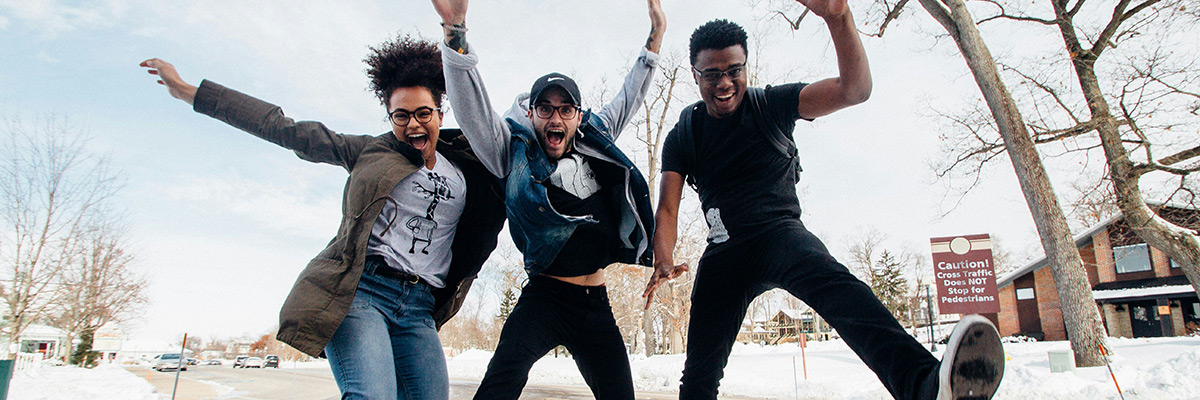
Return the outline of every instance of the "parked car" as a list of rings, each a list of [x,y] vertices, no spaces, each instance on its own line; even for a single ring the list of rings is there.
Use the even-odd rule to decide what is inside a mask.
[[[188,366],[189,365],[198,365],[199,363],[199,361],[197,359],[193,358],[187,358],[186,362]]]
[[[234,362],[233,367],[234,368],[245,367],[245,361],[248,357],[249,356],[237,356]]]
[[[222,361],[218,359],[213,359],[205,361],[204,365],[222,365]]]
[[[262,368],[264,364],[264,360],[259,357],[248,357],[244,362],[243,368]]]
[[[181,358],[180,354],[176,353],[164,353],[156,356],[152,361],[152,368],[160,372],[167,369],[178,369],[182,371],[187,371],[187,365]]]
[[[279,366],[279,357],[275,355],[267,355],[264,360],[263,368],[271,367],[278,368]]]

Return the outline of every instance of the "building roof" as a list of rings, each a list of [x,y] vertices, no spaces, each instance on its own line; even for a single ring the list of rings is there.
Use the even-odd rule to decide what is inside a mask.
[[[1188,297],[1194,297],[1196,292],[1191,285],[1171,285],[1167,286],[1163,286],[1143,288],[1135,288],[1104,290],[1093,290],[1093,298],[1099,302],[1111,302],[1121,300],[1132,300],[1142,298],[1150,298],[1175,297],[1172,295],[1191,295]]]
[[[997,288],[1002,288],[1012,284],[1015,279],[1030,272],[1038,270],[1048,265],[1047,257],[1043,257],[1015,270],[1004,274],[998,277],[997,282]],[[1084,231],[1074,236],[1074,241],[1077,248],[1081,248],[1091,242],[1093,235],[1102,230],[1125,218],[1122,213],[1118,211],[1115,215],[1101,222],[1090,227]],[[1164,207],[1188,210],[1195,210],[1195,208],[1186,204],[1157,202],[1147,202],[1148,206],[1155,209]]]
[[[780,309],[778,313],[781,313],[792,319],[801,319],[805,317],[805,313],[807,313],[809,309]]]
[[[22,332],[20,336],[21,340],[54,340],[65,339],[68,334],[66,331],[52,326],[37,324],[29,324]]]
[[[1030,272],[1038,270],[1048,265],[1048,260],[1045,256],[1022,267],[999,276],[997,280],[997,288],[1002,288],[1012,284],[1015,279]],[[1074,242],[1077,248],[1083,247],[1092,241],[1092,236],[1096,233],[1104,229],[1123,218],[1122,214],[1118,213],[1112,217],[1089,228],[1083,232],[1074,236]]]

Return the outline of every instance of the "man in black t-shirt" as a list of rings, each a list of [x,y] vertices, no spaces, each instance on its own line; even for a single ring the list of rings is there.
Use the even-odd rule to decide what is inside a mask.
[[[740,26],[724,20],[712,21],[698,28],[691,37],[690,58],[702,101],[686,109],[664,143],[661,185],[654,240],[655,272],[645,290],[648,308],[658,285],[687,271],[687,264],[673,264],[678,208],[685,179],[696,187],[710,232],[694,284],[685,363],[680,390],[680,399],[714,399],[735,338],[751,301],[769,288],[783,288],[815,309],[876,374],[895,399],[990,399],[1003,375],[1004,354],[994,325],[980,316],[968,316],[957,325],[941,363],[908,334],[870,290],[830,255],[823,243],[803,226],[795,186],[799,171],[792,134],[797,119],[811,120],[867,100],[872,86],[867,60],[845,0],[800,0],[814,14],[826,20],[837,55],[840,76],[808,84],[796,83],[759,89],[746,87],[746,35]]]

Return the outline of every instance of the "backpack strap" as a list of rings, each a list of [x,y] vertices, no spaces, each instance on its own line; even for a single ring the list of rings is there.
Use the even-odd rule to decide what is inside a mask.
[[[684,157],[693,164],[692,168],[695,168],[696,158],[696,148],[693,119],[694,114],[696,111],[704,108],[704,102],[698,101],[686,107],[681,113],[678,125],[680,128],[681,141],[683,145],[683,149]],[[685,178],[685,182],[695,191],[698,191],[694,175],[689,173]]]
[[[749,106],[759,130],[779,153],[787,159],[792,160],[794,180],[799,183],[799,173],[803,171],[799,162],[798,149],[793,140],[789,138],[775,122],[767,117],[766,113],[767,107],[767,100],[765,90],[761,88],[753,87],[747,89],[747,94],[746,98],[749,102]]]

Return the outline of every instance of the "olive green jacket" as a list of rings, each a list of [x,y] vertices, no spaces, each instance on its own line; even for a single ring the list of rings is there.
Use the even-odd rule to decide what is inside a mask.
[[[318,122],[293,120],[285,116],[279,107],[206,80],[201,83],[193,103],[194,110],[293,151],[303,160],[340,166],[349,172],[343,195],[341,222],[336,236],[300,273],[280,312],[278,339],[309,355],[319,356],[347,313],[362,273],[368,241],[373,224],[395,185],[424,164],[420,152],[388,132],[378,136],[337,134]],[[453,256],[444,288],[434,290],[434,318],[439,328],[458,311],[478,271],[494,248],[505,217],[503,194],[499,181],[487,171],[474,155],[465,139],[457,129],[442,129],[436,150],[461,169],[467,183],[466,202],[451,248]]]

